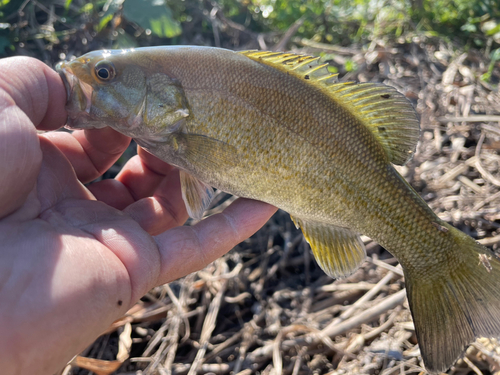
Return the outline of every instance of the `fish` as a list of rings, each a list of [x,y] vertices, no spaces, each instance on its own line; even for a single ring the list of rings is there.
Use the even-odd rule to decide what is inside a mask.
[[[369,236],[395,256],[403,268],[408,300],[423,361],[428,372],[433,374],[448,370],[476,337],[500,337],[500,260],[493,252],[438,217],[393,166],[406,164],[415,152],[420,132],[418,115],[405,96],[392,87],[376,83],[341,82],[315,57],[292,53],[257,51],[232,51],[218,48],[191,46],[164,46],[121,50],[94,51],[68,62],[62,62],[56,67],[67,89],[68,127],[82,129],[110,127],[132,138],[144,149],[180,170],[182,196],[190,217],[200,219],[212,200],[215,188],[239,196],[267,202],[289,213],[295,224],[300,227],[320,267],[333,278],[345,277],[353,273],[365,259],[366,253],[360,234]]]

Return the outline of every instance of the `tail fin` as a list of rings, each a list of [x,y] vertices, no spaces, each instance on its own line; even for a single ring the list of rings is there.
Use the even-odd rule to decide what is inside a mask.
[[[428,372],[433,373],[444,372],[463,354],[468,345],[478,337],[500,337],[500,260],[488,249],[479,244],[465,234],[450,226],[448,227],[457,243],[457,250],[460,260],[458,265],[446,265],[448,271],[432,280],[416,280],[409,271],[405,272],[408,298],[422,357]]]

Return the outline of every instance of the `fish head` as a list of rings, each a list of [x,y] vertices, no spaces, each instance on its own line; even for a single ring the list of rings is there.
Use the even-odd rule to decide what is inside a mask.
[[[161,142],[178,128],[180,124],[190,113],[184,91],[179,81],[165,72],[153,61],[142,56],[139,51],[129,50],[105,50],[91,52],[71,61],[59,63],[56,68],[65,84],[67,95],[66,109],[68,114],[67,127],[83,129],[110,127],[143,143]]]

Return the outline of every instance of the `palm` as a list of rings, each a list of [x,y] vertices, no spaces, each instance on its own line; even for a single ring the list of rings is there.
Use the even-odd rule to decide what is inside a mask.
[[[127,147],[129,139],[109,129],[38,135],[36,129],[51,130],[62,126],[65,119],[64,104],[65,98],[64,87],[56,74],[40,62],[21,58],[0,60],[0,71],[10,71],[17,74],[0,77],[0,155],[4,155],[4,163],[0,163],[0,247],[0,363],[7,364],[1,369],[6,373],[52,373],[92,341],[153,286],[178,278],[203,267],[257,230],[276,209],[266,204],[247,200],[239,200],[221,214],[215,215],[193,227],[180,227],[187,217],[179,190],[178,174],[175,169],[143,151],[129,161],[115,179],[90,184],[88,188],[81,185],[95,179],[111,166]]]
[[[57,340],[53,345],[81,349],[108,325],[127,310],[149,288],[159,282],[160,253],[153,238],[128,214],[95,199],[92,193],[81,184],[95,178],[112,164],[130,141],[108,129],[88,132],[47,134],[40,137],[40,152],[24,153],[30,166],[40,166],[21,170],[11,163],[10,171],[14,178],[6,180],[15,182],[20,171],[22,180],[37,180],[30,192],[11,188],[5,183],[0,188],[3,194],[24,193],[25,201],[3,219],[0,228],[1,245],[0,264],[6,269],[1,275],[8,275],[3,292],[10,300],[3,299],[0,315],[12,317],[7,324],[15,330],[4,329],[6,342],[17,342],[20,349],[29,347],[30,343],[50,339],[56,326],[48,325],[29,325],[30,317],[17,312],[28,311],[47,316],[51,315],[59,330],[66,333],[63,337],[56,336]],[[185,211],[179,203],[176,174],[171,167],[141,153],[143,158],[137,157],[130,161],[115,182],[103,181],[89,186],[98,196],[121,209],[127,207],[131,214],[142,218],[148,215],[145,202],[163,199],[175,212],[176,220],[166,211],[156,210],[151,213],[157,224],[155,228],[147,228],[147,221],[142,219],[147,229],[158,232],[182,223],[186,217]],[[78,335],[76,339],[67,333],[79,328],[85,326],[84,336]],[[99,150],[103,140],[114,149],[112,154]],[[27,329],[26,342],[20,342],[19,326]],[[28,134],[18,142],[29,143],[37,140]],[[18,134],[10,135],[7,147],[14,142]],[[82,303],[92,307],[82,314]],[[140,179],[142,184],[134,184],[135,179]],[[74,317],[79,317],[76,328]],[[19,162],[23,159],[19,157],[13,160]],[[33,357],[35,363],[42,359]],[[143,160],[150,160],[151,167]],[[22,146],[18,143],[14,152]],[[153,193],[162,184],[160,191]],[[154,195],[150,199],[143,195]],[[161,197],[164,192],[170,196]]]

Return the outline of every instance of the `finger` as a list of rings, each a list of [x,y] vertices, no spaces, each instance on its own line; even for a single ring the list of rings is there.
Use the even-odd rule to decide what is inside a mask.
[[[252,235],[276,212],[277,208],[266,203],[247,199],[240,198],[221,213],[210,217],[193,226],[185,226],[172,229],[155,237],[161,256],[161,269],[158,284],[166,283],[193,272],[201,269],[230,250],[239,243]]]
[[[135,156],[128,161],[114,180],[105,180],[93,183],[88,187],[97,199],[115,208],[122,210],[137,201],[153,195],[157,191],[158,187],[166,177],[167,180],[173,178],[178,181],[178,175],[176,171],[170,178],[171,173],[176,170],[175,167],[169,165],[161,161],[155,157],[143,151],[141,152],[149,156],[142,155],[140,150],[139,155]],[[154,206],[158,209],[158,204],[154,202]],[[158,199],[163,199],[160,193]],[[145,215],[140,215],[141,220]],[[140,204],[147,204],[144,201]]]
[[[71,163],[79,180],[83,183],[87,183],[99,177],[115,163],[127,148],[130,142],[130,138],[123,135],[108,127],[102,129],[82,130],[78,130],[71,133],[55,132],[43,134],[56,146],[57,146]]]
[[[66,94],[64,85],[59,75],[49,67],[40,61],[29,57],[13,57],[0,60],[0,71],[9,73],[0,75],[0,90],[4,91],[14,102],[28,117],[35,126],[40,130],[51,130],[59,128],[65,124],[67,115],[65,110]]]
[[[181,192],[179,174],[178,170],[172,169],[163,180],[154,193],[152,197],[143,198],[132,204],[123,211],[127,213],[138,222],[145,231],[152,235],[157,235],[169,229],[181,225],[187,220],[188,216],[182,197]]]
[[[97,200],[105,203],[110,206],[119,210],[123,210],[124,209],[135,202],[134,198],[131,194],[127,187],[120,182],[115,179],[105,179],[88,185],[88,188]]]
[[[125,268],[130,282],[128,286],[132,289],[127,293],[109,296],[116,303],[121,300],[124,305],[129,307],[147,292],[157,279],[159,268],[159,255],[156,244],[152,237],[142,230],[138,224],[127,215],[100,202],[96,201],[77,199],[65,199],[40,215],[42,219],[50,223],[56,228],[61,228],[62,233],[77,229],[82,231],[86,234],[82,238],[89,235],[114,253],[121,263],[123,268],[115,263],[113,267],[109,268],[107,274],[101,277],[106,278],[121,277],[115,282],[123,285],[122,272]],[[88,255],[87,260],[96,259],[102,257],[102,262],[110,259],[109,254],[95,254],[96,248],[79,240],[80,246],[74,255],[78,257],[83,252],[88,251],[95,252]],[[114,305],[120,310],[121,303]],[[106,288],[102,291],[106,293]]]
[[[21,111],[5,93],[0,90],[0,155],[2,155],[0,165],[0,174],[1,178],[0,189],[0,218],[7,216],[22,206],[27,198],[29,193],[34,187],[42,159],[42,155],[38,141],[38,137],[35,128],[25,113]]]
[[[58,148],[52,143],[44,137],[40,137],[40,147],[43,153],[43,160],[37,182],[37,188],[40,205],[40,211],[42,212],[47,209],[66,199],[75,198],[89,200],[95,199],[90,192],[78,181],[71,165]]]
[[[176,168],[166,163],[139,147],[138,148],[138,155],[127,162],[127,164],[117,176],[116,179],[125,185],[136,200],[150,196],[154,193],[164,177]]]
[[[63,83],[57,74],[40,61],[25,57],[0,59],[0,79],[0,154],[2,158],[0,165],[0,175],[2,179],[0,186],[0,217],[4,217],[17,209],[23,204],[34,187],[40,166],[42,157],[35,126],[39,124],[41,129],[49,123],[55,128],[62,126],[66,118],[66,113],[64,109],[65,99],[65,91]]]

